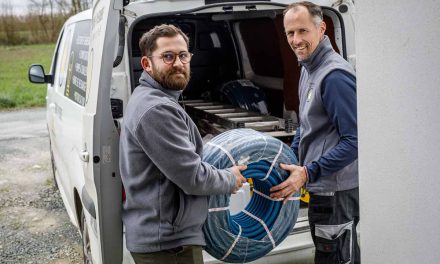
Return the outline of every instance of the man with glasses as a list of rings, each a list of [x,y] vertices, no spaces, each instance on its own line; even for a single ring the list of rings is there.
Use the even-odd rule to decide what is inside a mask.
[[[207,195],[227,193],[232,193],[238,190],[246,180],[240,173],[246,166],[236,166],[223,170],[218,170],[201,161],[203,146],[201,137],[194,123],[178,103],[178,99],[190,80],[190,62],[192,55],[188,50],[188,37],[178,28],[172,25],[161,25],[153,28],[142,36],[139,43],[142,53],[141,64],[144,70],[140,78],[140,84],[134,91],[124,113],[124,122],[121,130],[120,145],[120,171],[126,194],[126,199],[123,205],[122,219],[125,225],[126,245],[136,263],[203,263],[202,248],[205,244],[202,228],[208,213],[208,202]]]

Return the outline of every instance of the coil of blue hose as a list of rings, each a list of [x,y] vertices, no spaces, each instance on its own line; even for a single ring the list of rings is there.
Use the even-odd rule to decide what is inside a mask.
[[[220,92],[225,98],[231,104],[240,108],[255,112],[259,112],[263,114],[268,114],[267,104],[266,101],[266,97],[263,90],[254,85],[250,80],[244,79],[238,80],[233,80],[226,83],[221,87]]]
[[[288,173],[279,167],[279,163],[292,164],[297,164],[297,158],[289,147],[277,139],[251,129],[235,129],[223,133],[215,137],[204,146],[203,160],[220,169],[227,168],[239,164],[247,164],[247,169],[241,173],[246,178],[253,178],[253,193],[249,202],[243,210],[236,214],[231,215],[228,209],[230,199],[230,195],[213,195],[209,197],[209,213],[203,229],[207,245],[205,250],[214,257],[225,262],[240,263],[252,261],[262,257],[268,253],[285,239],[292,229],[296,222],[299,210],[299,192],[293,195],[292,200],[283,205],[282,201],[275,201],[270,199],[270,188],[282,182],[288,177]]]

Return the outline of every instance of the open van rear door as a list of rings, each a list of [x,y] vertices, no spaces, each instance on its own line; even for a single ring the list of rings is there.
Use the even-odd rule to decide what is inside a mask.
[[[118,155],[118,133],[113,122],[110,100],[110,92],[113,63],[117,47],[118,25],[123,0],[93,0],[93,13],[89,52],[88,57],[87,84],[85,110],[83,117],[83,143],[81,155],[85,178],[85,186],[79,191],[86,221],[85,225],[90,241],[89,249],[94,263],[122,263],[122,233],[121,210],[121,182],[119,174]]]

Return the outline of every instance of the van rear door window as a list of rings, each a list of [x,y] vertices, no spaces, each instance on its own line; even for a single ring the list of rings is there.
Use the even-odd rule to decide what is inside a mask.
[[[76,23],[71,45],[68,64],[66,86],[64,91],[64,95],[73,101],[83,106],[85,105],[85,99],[87,83],[87,76],[88,54],[90,38],[90,29],[91,25],[90,20],[81,21]]]

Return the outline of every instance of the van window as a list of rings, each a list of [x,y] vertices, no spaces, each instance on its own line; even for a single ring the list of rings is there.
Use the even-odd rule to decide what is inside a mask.
[[[65,84],[67,72],[68,54],[69,54],[71,41],[73,34],[74,25],[70,25],[65,27],[63,32],[62,37],[59,43],[56,65],[55,64],[54,70],[55,74],[54,79],[54,83],[55,91],[61,94],[64,94]]]
[[[82,106],[85,106],[86,83],[88,56],[90,33],[90,29],[91,25],[90,20],[85,20],[65,26],[57,51],[54,82],[55,91],[60,94],[69,98],[69,99]]]
[[[91,25],[90,20],[77,22],[73,31],[73,36],[71,44],[71,48],[68,56],[67,77],[64,91],[64,95],[73,101],[83,106],[85,105],[85,101],[87,82],[87,76],[88,54],[90,38],[90,29]]]

